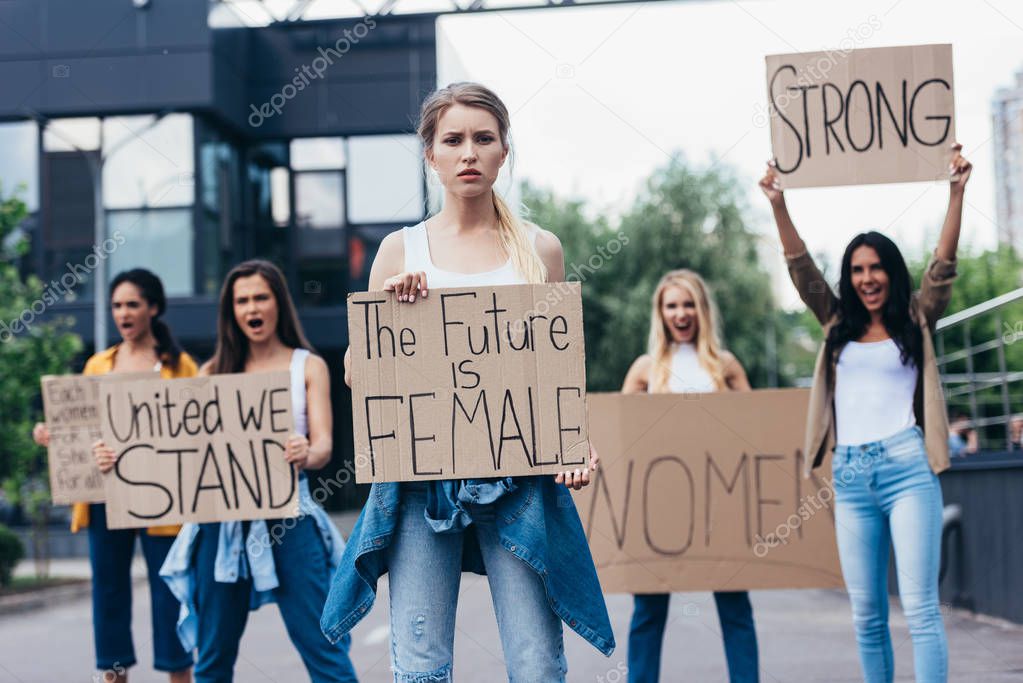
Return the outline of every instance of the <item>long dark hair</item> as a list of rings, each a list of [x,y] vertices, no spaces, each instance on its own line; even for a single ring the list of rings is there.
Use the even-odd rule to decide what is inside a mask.
[[[870,315],[854,289],[851,276],[851,260],[853,252],[861,246],[867,246],[875,250],[889,281],[889,295],[882,311],[882,321],[886,329],[899,348],[903,365],[911,360],[918,369],[922,366],[922,337],[919,327],[910,317],[910,305],[912,294],[912,282],[903,256],[893,241],[879,232],[871,231],[856,235],[846,248],[842,261],[837,308],[838,319],[829,332],[826,342],[827,358],[834,360],[834,353],[848,342],[858,340],[866,331],[870,322]]]
[[[142,297],[149,305],[157,307],[157,314],[150,320],[151,331],[157,343],[156,350],[160,362],[176,370],[180,360],[182,349],[174,337],[168,325],[160,319],[166,309],[166,298],[162,282],[159,277],[147,269],[137,268],[118,273],[113,279],[110,286],[110,293],[111,299],[118,286],[126,282],[133,284],[138,288]]]
[[[239,278],[260,275],[268,284],[277,303],[278,315],[276,334],[283,344],[291,348],[313,349],[305,336],[293,302],[288,290],[285,276],[275,264],[265,260],[254,259],[240,263],[231,270],[226,277],[220,293],[216,350],[210,362],[212,374],[221,374],[243,372],[249,350],[248,339],[235,319],[233,305],[233,285]]]

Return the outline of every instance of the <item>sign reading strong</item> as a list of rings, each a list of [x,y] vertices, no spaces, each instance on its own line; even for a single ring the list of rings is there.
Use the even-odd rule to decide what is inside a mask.
[[[952,47],[946,44],[776,55],[767,56],[766,60],[772,148],[783,188],[919,181],[948,180],[951,145],[955,140]]]

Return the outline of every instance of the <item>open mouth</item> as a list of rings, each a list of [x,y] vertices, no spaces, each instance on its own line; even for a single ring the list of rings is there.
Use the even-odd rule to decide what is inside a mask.
[[[264,322],[262,319],[251,319],[246,322],[247,327],[251,330],[256,331],[260,330],[263,326]]]
[[[121,330],[129,330],[133,329],[134,325],[134,323],[129,321],[125,321],[120,323],[119,326]]]
[[[693,326],[692,321],[684,321],[682,322],[677,322],[673,325],[675,329],[681,332],[687,332],[691,330]]]
[[[877,303],[881,300],[882,291],[880,287],[865,287],[860,289],[861,296],[865,302],[871,304]]]

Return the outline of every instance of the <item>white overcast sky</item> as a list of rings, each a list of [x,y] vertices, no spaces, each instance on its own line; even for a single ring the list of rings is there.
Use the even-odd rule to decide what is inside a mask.
[[[747,2],[662,2],[443,17],[438,24],[439,81],[475,79],[494,88],[511,109],[515,156],[514,181],[529,180],[567,198],[584,199],[593,212],[619,213],[633,201],[649,174],[676,152],[701,165],[721,159],[735,167],[746,184],[756,230],[774,239],[767,205],[754,184],[770,155],[769,129],[755,115],[766,106],[765,54],[835,49],[864,25],[857,48],[932,43],[953,43],[957,136],[975,167],[968,192],[963,242],[978,249],[993,246],[997,240],[992,153],[991,99],[996,89],[1013,84],[1015,72],[1023,67],[1023,2],[1006,0],[955,2],[947,0],[762,0]],[[835,266],[852,234],[876,228],[895,238],[909,256],[934,243],[948,197],[944,184],[911,183],[789,191],[787,203],[811,250],[825,252]],[[782,304],[795,305],[795,292],[784,281],[780,254],[766,249]]]

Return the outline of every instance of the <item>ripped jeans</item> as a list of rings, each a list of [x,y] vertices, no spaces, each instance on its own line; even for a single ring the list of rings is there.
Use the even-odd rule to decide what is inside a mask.
[[[435,533],[424,517],[427,494],[425,484],[403,484],[399,520],[388,558],[392,644],[391,662],[396,683],[451,682],[456,611],[461,574],[464,531]],[[535,571],[502,546],[493,504],[481,505],[473,504],[471,508],[472,524],[486,568],[499,629],[509,680],[516,683],[554,683],[565,680],[566,668],[561,620],[550,608],[542,581]]]

